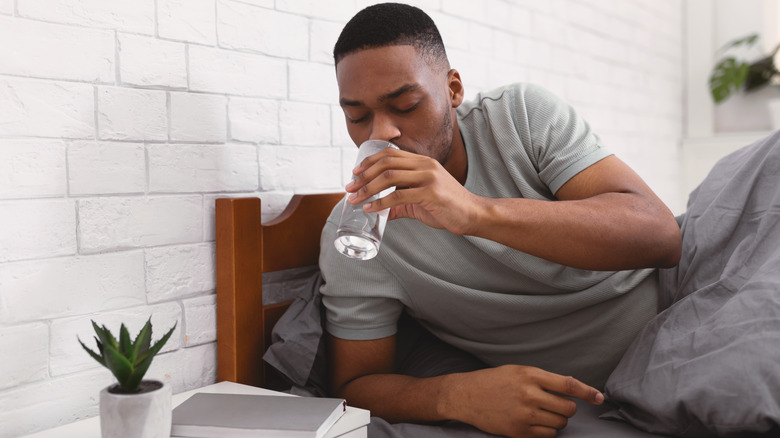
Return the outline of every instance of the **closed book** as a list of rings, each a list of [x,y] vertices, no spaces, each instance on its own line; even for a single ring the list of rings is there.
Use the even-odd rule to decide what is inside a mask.
[[[174,409],[172,415],[172,436],[203,438],[234,438],[252,437],[275,438],[322,438],[346,411],[346,402],[342,399],[287,396],[204,393],[197,393]]]

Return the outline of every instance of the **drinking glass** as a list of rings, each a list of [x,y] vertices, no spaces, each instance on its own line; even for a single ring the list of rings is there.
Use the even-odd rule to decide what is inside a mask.
[[[364,204],[386,196],[395,190],[395,187],[390,187],[360,203],[354,205],[344,200],[341,218],[337,230],[334,245],[340,253],[348,257],[363,260],[367,260],[376,256],[381,242],[389,211],[385,209],[378,212],[368,213],[362,210]],[[399,149],[394,144],[383,140],[367,140],[359,146],[358,156],[356,162],[356,166],[369,156],[388,147]]]

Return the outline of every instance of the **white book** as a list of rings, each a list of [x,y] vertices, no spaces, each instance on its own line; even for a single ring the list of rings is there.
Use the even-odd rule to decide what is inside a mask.
[[[279,438],[322,438],[343,414],[346,410],[346,403],[343,399],[304,397],[290,397],[266,395],[203,393],[196,393],[173,410],[172,421],[172,435],[182,437],[205,438],[242,438],[246,437]]]

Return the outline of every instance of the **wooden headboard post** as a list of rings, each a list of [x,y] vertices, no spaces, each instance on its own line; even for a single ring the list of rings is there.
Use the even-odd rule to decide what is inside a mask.
[[[271,330],[290,302],[264,305],[262,294],[262,274],[293,268],[314,265],[318,263],[321,230],[334,205],[343,197],[343,192],[310,195],[295,195],[281,215],[267,224],[261,224],[261,200],[257,198],[221,198],[216,200],[216,214],[217,324],[218,379],[258,386],[268,386],[273,369],[263,364],[262,355],[270,344]]]

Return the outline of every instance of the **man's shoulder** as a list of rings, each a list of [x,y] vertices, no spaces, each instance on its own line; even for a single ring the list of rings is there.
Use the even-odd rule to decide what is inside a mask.
[[[532,83],[520,82],[516,82],[489,90],[480,92],[472,99],[463,103],[459,109],[460,114],[464,117],[475,110],[483,110],[487,108],[493,108],[502,107],[516,111],[519,109],[525,110],[529,107],[537,106],[541,103],[557,101],[557,97],[551,92],[543,87]]]

